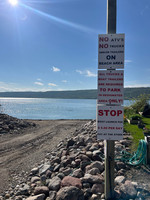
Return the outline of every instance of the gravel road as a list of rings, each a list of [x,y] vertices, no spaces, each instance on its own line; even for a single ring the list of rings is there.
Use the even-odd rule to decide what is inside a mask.
[[[27,120],[28,122],[32,122],[36,124],[36,127],[28,128],[19,134],[6,134],[0,135],[0,194],[7,189],[8,189],[10,184],[12,184],[12,177],[13,177],[23,171],[28,172],[42,161],[47,153],[51,151],[55,147],[56,147],[58,143],[68,136],[71,136],[75,130],[79,128],[82,125],[90,120]]]

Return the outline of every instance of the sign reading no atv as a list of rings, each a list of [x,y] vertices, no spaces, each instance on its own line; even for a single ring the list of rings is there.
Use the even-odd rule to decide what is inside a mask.
[[[101,34],[99,35],[98,46],[98,68],[101,69],[122,68],[124,68],[124,34]]]

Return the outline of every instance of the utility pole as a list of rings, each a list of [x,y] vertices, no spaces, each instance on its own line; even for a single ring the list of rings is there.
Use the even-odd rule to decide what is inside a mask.
[[[105,157],[105,199],[114,199],[114,164],[115,166],[114,158],[115,144],[113,140],[106,140],[105,143],[105,150],[106,148]],[[116,1],[118,0],[107,0],[107,34],[115,34],[116,32]]]

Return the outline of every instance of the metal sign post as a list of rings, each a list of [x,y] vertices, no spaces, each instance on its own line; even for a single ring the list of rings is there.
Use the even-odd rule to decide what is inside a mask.
[[[114,164],[115,166],[114,159],[114,154],[115,148],[114,150],[115,144],[114,146],[114,141],[110,140],[106,140],[105,143],[106,152],[105,157],[105,199],[113,199],[114,197]],[[116,32],[116,0],[107,0],[107,34],[115,34]]]
[[[115,166],[114,157],[115,147],[114,140],[123,140],[123,100],[124,70],[124,42],[125,34],[116,34],[116,0],[107,0],[107,34],[99,34],[98,43],[98,88],[97,111],[97,140],[105,140],[105,145],[104,149],[105,153],[105,199],[115,199],[114,190],[114,164]],[[123,70],[116,70],[121,69]]]

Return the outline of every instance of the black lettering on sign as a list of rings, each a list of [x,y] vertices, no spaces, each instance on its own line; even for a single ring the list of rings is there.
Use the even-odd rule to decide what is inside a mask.
[[[115,60],[116,59],[116,55],[107,55],[106,58],[108,60]]]

